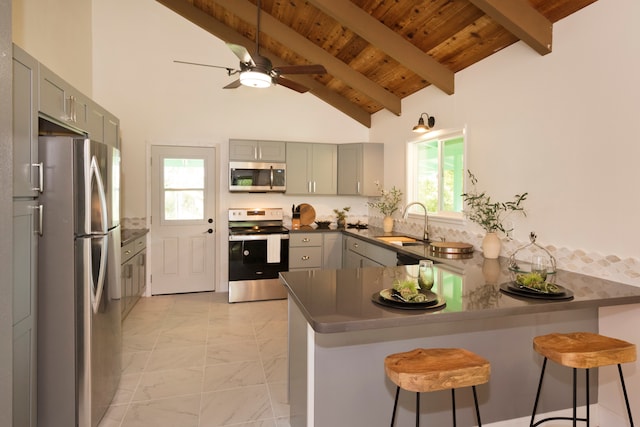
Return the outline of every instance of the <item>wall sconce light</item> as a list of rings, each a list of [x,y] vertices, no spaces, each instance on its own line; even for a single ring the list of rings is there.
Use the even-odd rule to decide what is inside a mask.
[[[413,132],[419,133],[423,133],[427,132],[434,127],[435,123],[435,118],[432,116],[430,116],[426,113],[422,113],[419,118],[418,123],[417,125],[413,127]],[[423,116],[426,116],[427,120],[426,125]]]

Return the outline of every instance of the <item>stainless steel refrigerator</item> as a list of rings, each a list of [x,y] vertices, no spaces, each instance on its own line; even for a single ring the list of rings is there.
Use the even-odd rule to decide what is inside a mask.
[[[119,196],[120,159],[118,150],[110,146],[79,137],[65,136],[40,136],[39,141],[39,155],[44,167],[44,189],[41,199],[43,210],[42,236],[39,243],[38,324],[38,390],[37,399],[39,427],[96,427],[114,396],[121,375],[121,318]]]

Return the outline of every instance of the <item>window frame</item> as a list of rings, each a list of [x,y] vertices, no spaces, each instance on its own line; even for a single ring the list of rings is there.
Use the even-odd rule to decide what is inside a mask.
[[[442,166],[443,144],[444,141],[461,137],[463,140],[462,169],[466,172],[468,163],[467,148],[467,131],[466,127],[451,129],[445,129],[428,132],[415,139],[407,141],[406,160],[406,175],[407,203],[415,200],[416,176],[417,175],[415,157],[418,143],[434,141],[438,140],[438,207],[442,206],[442,202],[441,198],[442,192]],[[428,212],[429,220],[434,219],[439,222],[445,222],[460,225],[464,223],[464,212],[438,211],[438,212]],[[422,209],[413,211],[413,209],[409,211],[409,217],[423,218],[424,216]],[[463,173],[463,192],[466,191],[466,174]]]

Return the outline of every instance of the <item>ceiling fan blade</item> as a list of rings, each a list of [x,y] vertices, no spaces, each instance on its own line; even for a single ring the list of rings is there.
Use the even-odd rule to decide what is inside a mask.
[[[241,63],[248,64],[255,66],[255,62],[245,47],[237,44],[227,43],[227,45],[232,52],[240,59]]]
[[[323,65],[317,64],[313,65],[293,65],[279,66],[274,68],[274,71],[280,74],[324,74],[328,72]]]
[[[275,79],[276,83],[298,92],[300,93],[304,93],[310,90],[306,87],[298,83],[280,76],[276,76]]]
[[[191,65],[201,66],[214,68],[225,69],[230,74],[237,70],[234,69],[229,67],[227,67],[208,64],[190,62],[186,61],[175,60],[172,62],[184,64]]]
[[[237,88],[241,86],[241,83],[239,79],[236,79],[236,80],[223,87],[223,89],[233,89]]]

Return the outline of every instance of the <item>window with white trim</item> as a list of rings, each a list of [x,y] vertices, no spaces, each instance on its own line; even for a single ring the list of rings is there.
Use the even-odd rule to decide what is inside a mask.
[[[454,131],[438,131],[429,133],[419,140],[408,142],[407,153],[407,202],[418,201],[425,205],[430,215],[436,215],[462,217],[463,201],[461,195],[464,191],[465,167],[465,133],[463,129]],[[415,206],[415,214],[422,214],[422,210]]]

